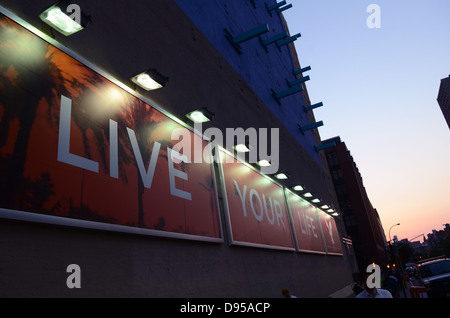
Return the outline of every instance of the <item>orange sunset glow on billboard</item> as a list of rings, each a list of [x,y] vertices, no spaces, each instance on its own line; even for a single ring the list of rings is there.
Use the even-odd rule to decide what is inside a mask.
[[[222,240],[213,166],[207,163],[188,163],[182,154],[174,150],[171,131],[182,126],[159,111],[123,90],[107,79],[60,50],[37,37],[3,16],[0,21],[1,33],[0,53],[3,66],[8,71],[0,84],[2,89],[2,101],[0,105],[0,154],[1,208],[9,211],[26,212],[142,229],[158,235],[179,235],[195,239]],[[195,144],[209,145],[205,140],[197,140]],[[191,132],[191,139],[202,138]]]

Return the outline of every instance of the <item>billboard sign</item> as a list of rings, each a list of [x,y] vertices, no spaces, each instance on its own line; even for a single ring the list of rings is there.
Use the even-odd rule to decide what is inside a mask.
[[[318,215],[327,251],[327,254],[336,255],[342,255],[342,249],[341,240],[337,228],[335,221],[333,217],[322,210],[318,209]]]
[[[326,253],[320,224],[317,212],[317,208],[305,200],[288,190],[286,190],[286,197],[291,217],[294,230],[297,249],[302,252],[306,252],[324,254]]]
[[[286,206],[283,188],[272,180],[261,174],[248,165],[231,156],[229,153],[222,149],[221,154],[222,179],[224,191],[226,216],[229,228],[230,244],[270,248],[290,250],[295,250],[291,227]]]
[[[171,140],[171,132],[182,126],[178,121],[126,90],[107,75],[70,55],[61,48],[49,43],[3,15],[0,16],[0,217],[40,220],[48,222],[86,226],[155,235],[222,242],[222,235],[213,165],[207,162],[190,163],[182,152],[174,149],[175,141]],[[190,130],[193,144],[209,147],[208,142]]]

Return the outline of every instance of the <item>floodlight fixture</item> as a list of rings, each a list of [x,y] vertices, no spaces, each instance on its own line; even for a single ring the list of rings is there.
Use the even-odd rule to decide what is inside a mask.
[[[288,179],[288,174],[281,172],[276,174],[275,173],[275,178],[277,178],[279,180],[283,180]]]
[[[198,109],[197,109],[190,112],[186,114],[187,119],[188,118],[195,123],[202,123],[207,122],[212,120],[214,116],[214,113],[210,112],[206,107]]]
[[[39,15],[40,19],[54,29],[66,36],[69,36],[82,30],[86,28],[91,21],[91,18],[82,12],[79,5],[70,3],[71,1],[63,0],[56,3],[44,11]]]
[[[143,72],[131,78],[131,81],[134,83],[147,91],[158,89],[163,87],[167,84],[168,80],[169,79],[160,73],[155,69],[150,69],[148,70]]]
[[[261,159],[263,160],[259,160],[257,164],[262,167],[267,167],[271,166],[271,165],[270,161],[269,161],[265,159]]]
[[[245,144],[238,144],[233,148],[238,152],[250,152],[251,149]]]

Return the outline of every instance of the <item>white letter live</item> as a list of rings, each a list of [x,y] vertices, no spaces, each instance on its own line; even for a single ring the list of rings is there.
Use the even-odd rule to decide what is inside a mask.
[[[371,29],[376,28],[381,28],[381,9],[379,5],[375,4],[370,4],[367,8],[366,12],[371,13],[368,17],[366,21],[366,23],[367,27]]]
[[[99,173],[99,163],[95,161],[70,153],[69,144],[70,146],[70,134],[71,110],[72,100],[62,95],[61,100],[57,160],[65,163],[98,173]],[[153,144],[153,148],[148,169],[146,170],[134,130],[127,127],[127,131],[136,161],[139,172],[145,188],[151,189],[151,187],[161,144],[155,141]],[[191,193],[186,192],[175,187],[175,178],[180,178],[186,181],[188,180],[188,176],[185,172],[175,169],[174,162],[174,158],[179,161],[187,162],[187,158],[183,155],[172,149],[168,148],[168,152],[169,156],[168,161],[170,188],[170,194],[187,200],[191,200]],[[110,133],[110,177],[118,179],[118,123],[110,119],[109,125]]]

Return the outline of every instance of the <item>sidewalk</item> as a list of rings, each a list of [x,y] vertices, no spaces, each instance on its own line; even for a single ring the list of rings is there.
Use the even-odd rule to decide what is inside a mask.
[[[398,298],[413,298],[411,297],[410,288],[411,286],[415,286],[414,285],[413,281],[409,280],[407,281],[405,281],[403,288],[400,288],[398,294]]]

